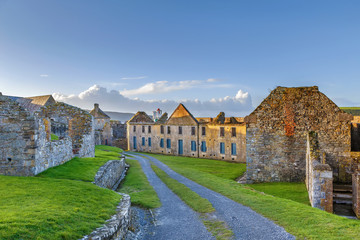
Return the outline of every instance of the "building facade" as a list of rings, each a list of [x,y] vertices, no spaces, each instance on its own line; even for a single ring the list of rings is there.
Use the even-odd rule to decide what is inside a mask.
[[[238,118],[225,118],[224,113],[220,113],[218,117],[214,118],[195,118],[186,108],[183,104],[180,104],[167,120],[167,112],[155,121],[144,112],[139,112],[131,119],[127,122],[128,150],[135,151],[148,152],[181,156],[196,157],[222,160],[238,162],[245,162],[246,157],[245,128],[245,124]]]

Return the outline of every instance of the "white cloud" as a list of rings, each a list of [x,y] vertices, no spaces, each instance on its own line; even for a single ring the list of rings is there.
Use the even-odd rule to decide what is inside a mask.
[[[135,80],[144,79],[148,77],[146,76],[141,76],[137,77],[123,77],[120,79],[125,80]]]
[[[222,81],[220,79],[210,78],[205,81],[213,83],[211,82],[217,82]]]
[[[228,84],[211,84],[217,82],[220,80],[214,79],[208,79],[206,80],[190,80],[170,82],[168,81],[160,81],[149,83],[146,84],[138,88],[134,89],[129,89],[131,90],[125,89],[119,93],[123,95],[129,97],[134,95],[155,94],[171,92],[176,91],[189,89],[198,87],[207,88],[212,88],[216,87],[221,88],[228,88],[232,86]]]
[[[160,108],[171,114],[180,102],[171,100],[142,100],[138,98],[134,99],[131,99],[114,90],[109,91],[105,88],[98,85],[95,85],[77,95],[65,95],[58,93],[52,94],[57,101],[65,102],[85,109],[92,109],[94,103],[99,103],[101,108],[101,109],[109,111],[128,112],[146,111],[146,112],[150,113],[155,109]],[[250,94],[241,90],[239,90],[235,96],[227,96],[223,98],[213,99],[206,101],[201,101],[197,99],[191,100],[184,100],[182,101],[188,109],[192,112],[194,116],[203,117],[214,117],[221,111],[225,112],[227,116],[246,116],[252,109],[252,103]]]
[[[40,77],[49,77],[49,75],[45,74],[41,74]]]

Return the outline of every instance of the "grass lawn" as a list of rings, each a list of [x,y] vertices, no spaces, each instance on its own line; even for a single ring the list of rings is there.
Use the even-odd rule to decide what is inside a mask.
[[[138,206],[146,208],[156,208],[161,206],[160,201],[155,191],[148,181],[145,175],[139,162],[136,160],[126,158],[126,161],[130,166],[125,179],[119,187],[118,190],[120,192],[129,194],[131,198],[131,203]]]
[[[42,177],[22,177],[0,176],[0,239],[78,239],[90,233],[96,228],[100,226],[115,213],[118,204],[121,198],[119,194],[110,190],[101,188],[89,182],[93,180],[94,175],[100,166],[110,159],[115,159],[114,156],[118,156],[119,152],[106,152],[101,150],[97,147],[96,153],[97,157],[84,159],[76,158],[61,166],[55,167],[38,175]],[[70,179],[83,180],[85,181],[74,181]]]
[[[340,109],[344,110],[346,112],[351,114],[355,116],[360,116],[360,107],[340,107]]]
[[[267,194],[282,198],[288,199],[301,203],[305,204],[310,205],[308,194],[305,183],[298,183],[280,182],[277,182],[273,183],[264,183],[252,184],[246,185],[249,187],[258,190],[259,192],[263,192]]]
[[[119,154],[123,151],[118,148],[107,146],[100,145],[95,147],[95,158],[75,158],[59,166],[47,169],[47,170],[37,175],[39,177],[56,178],[87,181],[92,182],[97,171],[103,165],[109,160],[119,159]]]
[[[172,165],[177,167],[186,168],[203,172],[209,173],[222,178],[234,180],[238,177],[244,174],[246,170],[246,163],[235,163],[216,160],[203,159],[199,158],[183,157],[164,155],[160,155],[147,153],[146,154],[157,158],[165,163],[170,161]]]
[[[215,174],[199,170],[196,166],[196,160],[190,164],[186,164],[189,158],[183,158],[183,164],[178,163],[182,157],[173,157],[177,159],[173,161],[171,156],[157,155],[151,154],[166,164],[175,171],[192,180],[206,187],[222,194],[240,203],[250,207],[257,212],[270,219],[282,226],[289,232],[300,239],[360,239],[360,222],[357,220],[352,220],[328,213],[301,203],[286,199],[265,194],[258,191],[247,186],[241,185],[230,179],[230,177],[225,178]],[[199,163],[202,160],[198,159]],[[195,167],[192,169],[192,164]]]

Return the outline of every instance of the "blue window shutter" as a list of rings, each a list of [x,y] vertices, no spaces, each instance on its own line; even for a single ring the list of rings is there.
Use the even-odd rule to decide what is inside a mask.
[[[151,148],[151,138],[149,136],[148,140],[148,144]]]

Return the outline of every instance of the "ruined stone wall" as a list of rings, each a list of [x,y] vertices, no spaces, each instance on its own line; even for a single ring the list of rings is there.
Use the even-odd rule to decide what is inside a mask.
[[[320,163],[325,161],[325,159],[321,159],[321,153],[319,148],[318,135],[314,132],[310,132],[307,136],[307,142],[306,165],[306,184],[309,196],[309,199],[312,206],[331,213],[333,212],[333,176],[331,167],[328,164]]]
[[[55,104],[43,107],[38,115],[39,117],[52,119],[57,122],[62,122],[68,125],[68,134],[72,141],[72,150],[74,155],[81,157],[94,157],[95,147],[94,129],[94,125],[93,116],[87,112],[81,109],[61,102],[58,102]]]
[[[51,141],[49,134],[50,133],[49,129],[49,125],[50,121],[46,118],[44,119],[40,118],[39,120],[37,117],[36,124],[36,143],[35,160],[36,158],[35,164],[35,168],[34,173],[35,175],[47,169],[48,168],[56,166],[62,164],[67,161],[68,161],[74,157],[72,149],[72,139],[68,136],[62,138],[61,140]]]
[[[125,159],[124,157],[120,160],[111,160],[107,162],[107,163],[100,167],[94,178],[94,184],[103,188],[107,188],[109,189],[116,190],[116,189],[120,183],[120,181],[124,178],[126,171],[126,167],[128,167],[125,163]]]
[[[351,175],[349,172],[351,159],[350,156],[351,136],[350,123],[352,116],[343,112],[329,99],[325,95],[318,91],[318,87],[290,88],[278,87],[259,105],[253,113],[246,117],[245,121],[247,124],[246,132],[247,156],[247,178],[249,182],[294,181],[302,181],[305,179],[306,137],[307,132],[312,131],[317,131],[321,151],[326,153],[326,162],[332,168],[335,182],[347,182],[351,181]]]
[[[353,151],[360,152],[360,116],[354,116],[354,120],[351,123],[351,151]]]
[[[34,175],[35,165],[36,140],[35,123],[35,118],[29,112],[22,108],[19,104],[0,94],[0,174],[3,175],[28,176]]]

